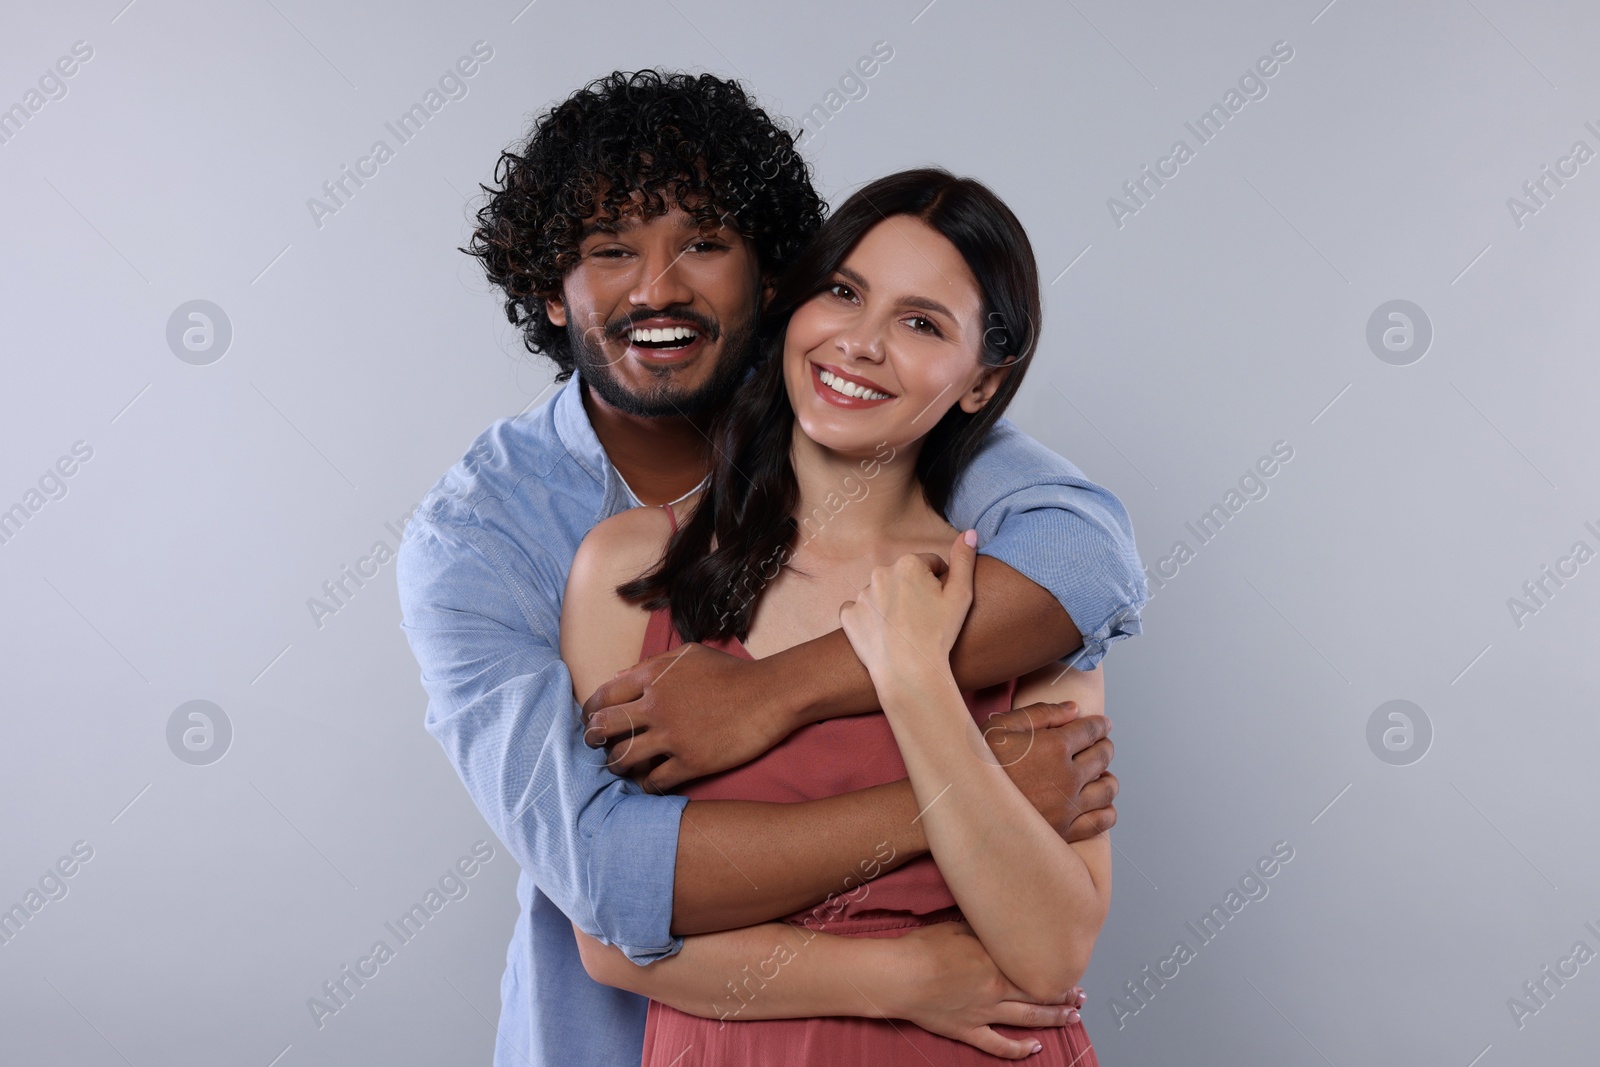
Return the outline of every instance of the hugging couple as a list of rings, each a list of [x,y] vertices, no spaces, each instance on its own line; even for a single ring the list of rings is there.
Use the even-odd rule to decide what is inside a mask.
[[[540,115],[525,142],[502,155],[470,245],[530,349],[556,361],[566,385],[542,407],[492,425],[417,509],[398,557],[403,623],[430,699],[426,719],[488,822],[520,863],[519,912],[503,978],[495,1065],[979,1064],[1026,1057],[1061,1067],[1094,1065],[1077,987],[1108,909],[1114,794],[1100,660],[1111,641],[1137,634],[1146,591],[1126,511],[1113,495],[1000,417],[1032,362],[1040,317],[1039,277],[1026,231],[985,185],[935,169],[907,170],[863,185],[827,218],[792,138],[732,80],[644,71],[608,75]]]

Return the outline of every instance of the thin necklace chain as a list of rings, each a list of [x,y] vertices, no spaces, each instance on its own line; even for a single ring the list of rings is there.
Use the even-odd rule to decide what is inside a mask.
[[[668,502],[665,506],[670,507],[680,503],[703,488],[709,482],[710,472],[695,486],[675,500]],[[618,469],[617,475],[635,506],[644,506],[642,502],[626,481]]]

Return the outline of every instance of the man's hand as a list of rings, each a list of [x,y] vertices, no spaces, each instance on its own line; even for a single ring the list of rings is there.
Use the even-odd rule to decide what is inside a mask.
[[[681,783],[749,762],[783,740],[797,724],[759,662],[747,660],[691,642],[649,658],[602,684],[583,705],[585,740],[591,747],[608,746],[608,766],[620,776],[632,777],[649,790],[663,793]]]
[[[907,989],[885,1010],[932,1033],[963,1042],[995,1056],[1018,1060],[1032,1054],[1034,1041],[1011,1039],[992,1030],[993,1024],[1035,1028],[1061,1026],[1079,1021],[1078,1009],[1085,1002],[1080,988],[1059,1004],[1044,1004],[1034,1000],[1004,977],[966,921],[937,923],[912,930],[896,939],[909,952]]]
[[[1078,717],[1076,703],[1040,703],[994,715],[984,725],[984,736],[992,752],[1027,799],[1068,842],[1084,840],[1110,829],[1117,820],[1113,803],[1119,789],[1116,777],[1107,770],[1113,754],[1109,721],[1103,716]]]

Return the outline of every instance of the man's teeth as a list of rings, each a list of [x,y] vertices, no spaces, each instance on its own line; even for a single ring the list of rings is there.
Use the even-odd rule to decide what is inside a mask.
[[[686,327],[675,326],[663,328],[635,328],[631,330],[629,335],[632,342],[659,343],[681,340],[692,340],[698,336],[697,331]]]
[[[885,399],[889,398],[890,394],[877,391],[846,380],[826,370],[820,370],[820,378],[823,383],[835,391],[848,396],[872,400]]]

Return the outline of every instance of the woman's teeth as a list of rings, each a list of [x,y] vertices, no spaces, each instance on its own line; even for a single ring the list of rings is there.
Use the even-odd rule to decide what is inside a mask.
[[[830,388],[844,395],[863,399],[876,400],[889,398],[890,394],[874,390],[846,380],[826,370],[820,370],[819,375],[822,382]]]
[[[699,336],[696,330],[685,327],[676,326],[663,328],[635,328],[630,330],[629,337],[632,343],[639,344],[660,345],[670,347],[681,347]]]

